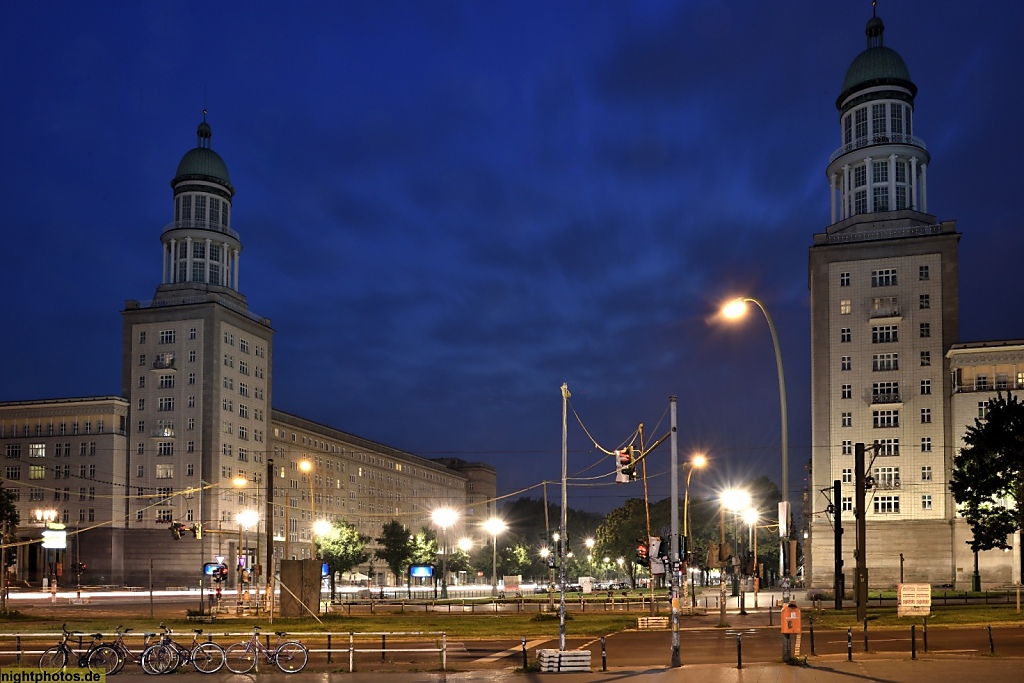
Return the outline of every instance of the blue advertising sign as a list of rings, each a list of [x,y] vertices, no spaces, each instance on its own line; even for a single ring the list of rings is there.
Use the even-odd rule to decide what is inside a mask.
[[[410,565],[410,576],[413,578],[431,578],[433,575],[433,566],[429,565]]]

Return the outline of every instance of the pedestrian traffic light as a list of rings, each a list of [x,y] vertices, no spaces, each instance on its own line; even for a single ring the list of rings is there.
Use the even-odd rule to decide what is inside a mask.
[[[616,480],[617,483],[626,483],[636,479],[636,470],[632,447],[628,447],[624,449],[615,451],[615,455],[617,467]]]
[[[636,560],[638,564],[645,565],[649,564],[649,547],[648,542],[638,538],[636,552]]]

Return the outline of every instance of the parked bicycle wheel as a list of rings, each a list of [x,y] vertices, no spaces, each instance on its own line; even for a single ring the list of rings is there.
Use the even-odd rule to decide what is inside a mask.
[[[151,646],[144,651],[142,655],[142,666],[146,673],[153,674],[161,674],[168,673],[175,670],[180,665],[180,658],[177,652],[173,647],[160,643]]]
[[[240,674],[247,673],[255,667],[258,653],[255,647],[249,642],[240,642],[228,646],[225,650],[225,665],[231,672]]]
[[[275,661],[278,667],[282,672],[289,673],[296,673],[301,671],[307,663],[308,659],[308,651],[306,647],[297,641],[288,641],[277,647]]]
[[[40,657],[39,664],[39,669],[62,669],[66,665],[68,655],[64,647],[60,646],[52,646],[44,651]]]
[[[87,663],[88,668],[93,672],[107,674],[115,674],[118,668],[120,657],[115,649],[107,645],[101,645],[90,651]]]
[[[226,657],[224,649],[218,644],[211,642],[205,642],[196,646],[191,653],[191,657],[192,663],[197,671],[203,673],[214,673],[220,670],[224,666]]]

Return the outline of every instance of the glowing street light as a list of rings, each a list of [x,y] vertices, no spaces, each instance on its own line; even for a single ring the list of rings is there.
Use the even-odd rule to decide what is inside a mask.
[[[313,482],[313,463],[309,460],[303,460],[299,462],[299,469],[307,475],[309,481],[310,495],[311,519],[310,548],[310,557],[315,560],[316,552],[315,540],[313,530],[313,520],[315,520],[314,483]]]
[[[447,582],[447,558],[448,554],[447,531],[450,526],[454,525],[458,518],[458,512],[454,509],[445,507],[436,509],[432,512],[431,517],[433,522],[442,529],[443,546],[442,551],[442,566],[441,599],[448,599]]]
[[[497,597],[496,552],[496,541],[497,535],[504,532],[507,528],[506,522],[496,517],[490,517],[483,525],[486,532],[492,536],[492,598]]]
[[[788,445],[788,428],[786,391],[782,357],[775,325],[765,306],[759,300],[749,297],[740,297],[727,303],[721,311],[724,318],[734,320],[745,316],[748,302],[756,305],[762,312],[768,324],[774,348],[777,370],[780,400],[781,426],[782,486],[779,520],[780,554],[780,577],[785,575],[786,564],[785,559],[785,540],[788,535],[789,509]]]

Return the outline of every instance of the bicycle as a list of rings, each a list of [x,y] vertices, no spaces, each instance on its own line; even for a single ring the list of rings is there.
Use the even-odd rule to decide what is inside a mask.
[[[111,675],[119,673],[129,661],[134,664],[139,664],[146,673],[153,674],[157,672],[149,670],[143,665],[142,655],[149,646],[151,638],[157,634],[150,632],[144,633],[144,640],[142,648],[137,654],[130,649],[124,641],[124,636],[133,630],[119,625],[116,630],[116,640],[109,645],[118,653],[118,663],[114,670],[108,673]]]
[[[72,635],[83,635],[77,631],[67,631],[66,623],[61,626],[63,635],[60,643],[45,650],[40,657],[38,665],[40,669],[62,669],[75,657],[79,668],[88,668],[92,672],[108,674],[116,667],[119,660],[117,652],[111,647],[102,642],[103,636],[99,633],[91,634],[93,641],[89,648],[78,654],[67,642]]]
[[[180,666],[192,664],[199,673],[211,674],[220,670],[225,665],[225,650],[219,645],[212,642],[198,642],[198,637],[203,633],[203,629],[195,629],[191,647],[183,646],[171,638],[172,630],[161,623],[160,627],[163,631],[160,642],[145,649],[142,654],[142,667],[147,673],[160,674],[176,671]]]
[[[260,626],[254,626],[252,636],[247,640],[230,645],[225,650],[225,664],[229,671],[239,674],[249,673],[255,667],[261,653],[268,664],[275,664],[283,673],[298,673],[304,668],[308,660],[308,649],[299,642],[293,640],[283,641],[286,632],[275,632],[279,638],[273,647],[265,646],[259,638]]]

